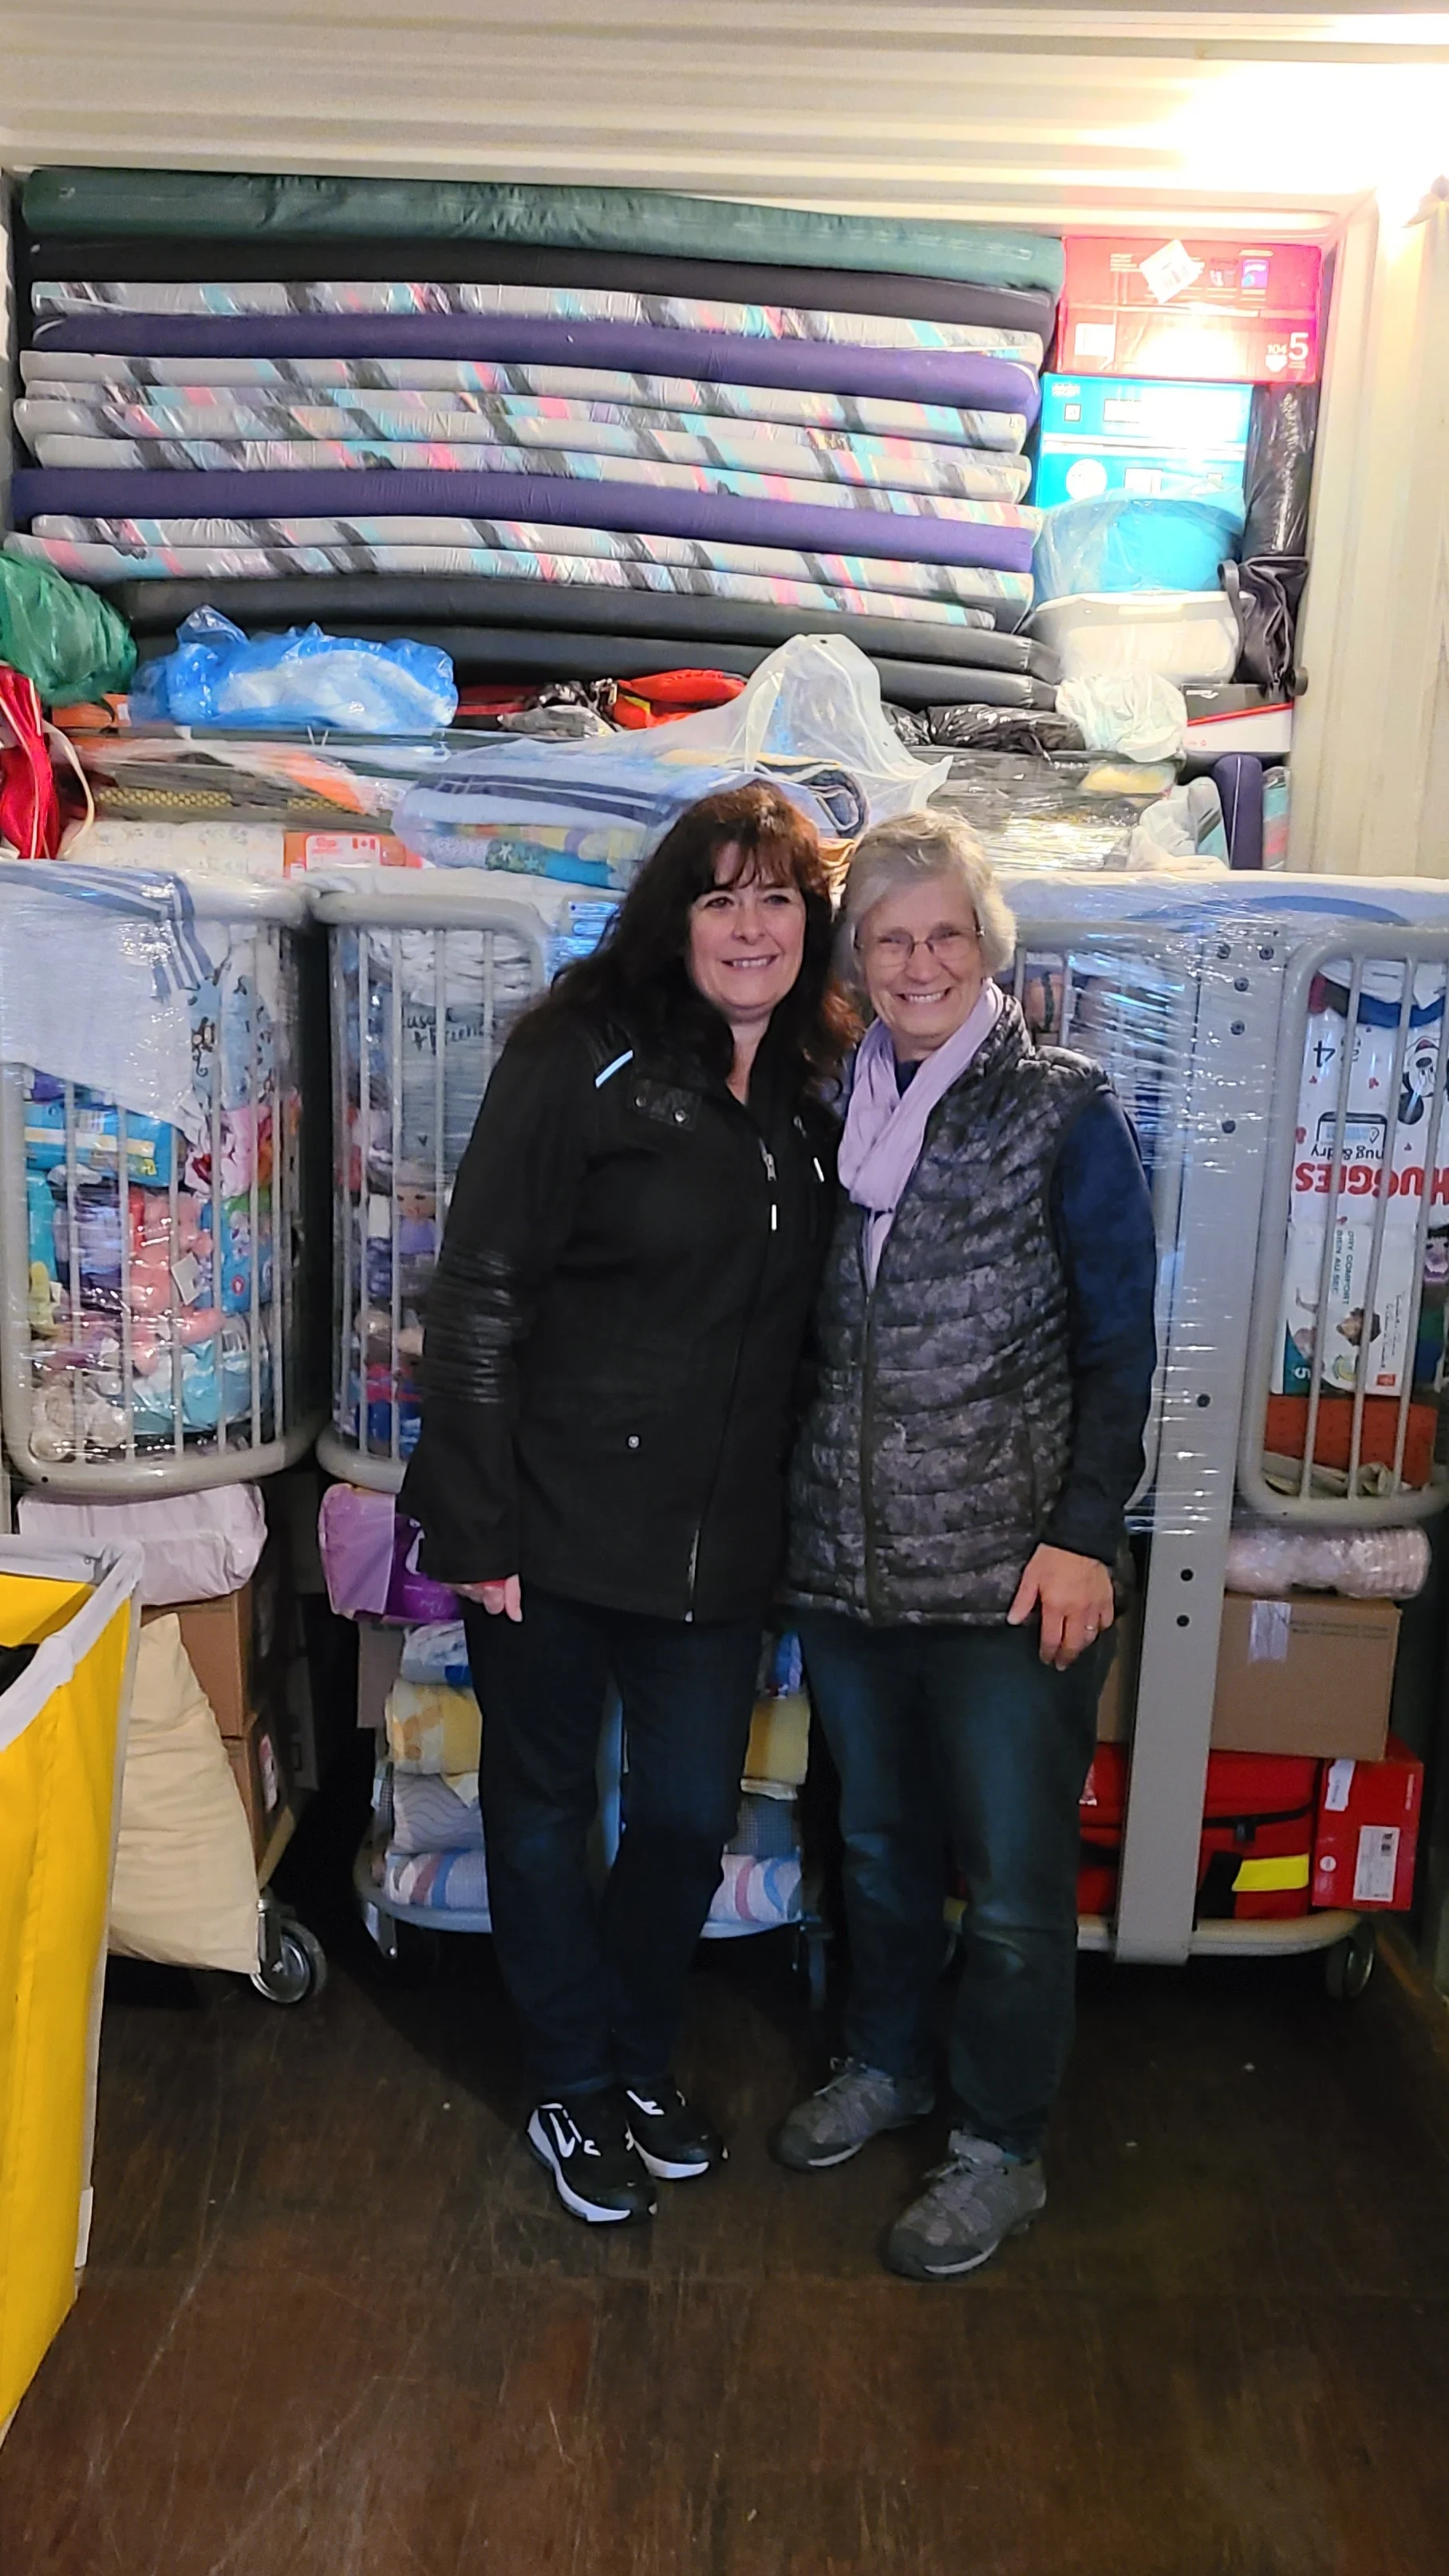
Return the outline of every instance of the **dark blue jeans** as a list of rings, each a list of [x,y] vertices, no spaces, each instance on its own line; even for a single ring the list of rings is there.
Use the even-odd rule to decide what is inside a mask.
[[[465,1613],[471,1668],[484,1719],[481,1789],[495,1947],[521,2025],[526,2058],[543,2093],[586,2093],[619,2082],[654,2085],[670,2068],[693,1952],[720,1878],[722,1848],[735,1830],[761,1644],[760,1618],[694,1625],[599,1609],[524,1585],[521,1625],[470,1607]],[[622,1698],[627,1752],[626,1827],[601,1900],[595,1897],[587,1867],[587,1841],[597,1808],[596,1759],[609,1680]]]
[[[1073,2035],[1080,1796],[1094,1746],[1096,1706],[1110,1646],[1105,1639],[1062,1674],[1039,1660],[1039,1627],[873,1626],[845,1615],[808,1612],[798,1621],[813,1698],[840,1777],[845,1897],[853,1973],[845,2036],[850,2054],[899,2078],[930,2075],[935,2061],[948,1856],[953,1854],[969,1891],[963,1962],[949,2045],[949,2074],[966,2126],[1018,2155],[1038,2153]]]

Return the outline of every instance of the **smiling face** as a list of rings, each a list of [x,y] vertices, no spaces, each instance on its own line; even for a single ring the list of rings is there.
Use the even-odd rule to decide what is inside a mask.
[[[919,1061],[933,1052],[960,1028],[983,990],[984,970],[978,929],[969,896],[951,877],[932,877],[882,897],[865,916],[857,932],[857,950],[871,1005],[888,1030],[898,1062]]]
[[[691,905],[686,962],[690,978],[700,993],[721,1011],[737,1031],[763,1025],[793,987],[802,969],[806,927],[805,900],[794,882],[770,882],[753,857],[745,861],[737,842],[723,845],[714,856],[715,884]]]

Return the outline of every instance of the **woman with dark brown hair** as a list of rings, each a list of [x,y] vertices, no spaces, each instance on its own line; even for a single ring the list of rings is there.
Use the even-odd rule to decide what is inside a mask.
[[[655,2180],[693,2178],[724,2159],[723,2142],[679,2093],[669,2072],[692,1956],[734,1827],[765,1614],[781,1570],[783,1495],[801,1353],[830,1228],[836,1120],[824,1101],[851,1033],[848,1009],[830,985],[833,921],[815,828],[778,789],[761,782],[711,796],[682,815],[640,872],[600,950],[565,971],[505,1047],[459,1172],[426,1321],[423,1428],[402,1497],[425,1531],[424,1567],[464,1592],[472,1671],[485,1718],[482,1790],[495,1943],[539,2093],[527,2137],[572,2213],[597,2224],[651,2216]],[[601,1714],[610,1678],[621,1692],[628,1746],[627,1828],[600,1905],[585,1868]]]

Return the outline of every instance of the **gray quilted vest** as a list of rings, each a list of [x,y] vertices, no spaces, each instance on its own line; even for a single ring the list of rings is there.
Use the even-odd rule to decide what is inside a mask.
[[[879,1622],[1000,1623],[1062,1487],[1070,1449],[1072,1396],[1067,1340],[1068,1290],[1049,1219],[1050,1179],[1064,1136],[1084,1107],[1109,1087],[1097,1068],[1076,1054],[1033,1048],[1017,1005],[1011,1000],[972,1064],[932,1112],[920,1158],[901,1200],[869,1295],[862,1265],[862,1211],[843,1197],[817,1309],[818,1383],[793,1459],[787,1598]]]

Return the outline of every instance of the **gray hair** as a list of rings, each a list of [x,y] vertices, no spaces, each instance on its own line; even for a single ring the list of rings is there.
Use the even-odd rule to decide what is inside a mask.
[[[844,886],[840,966],[843,977],[858,986],[861,980],[857,951],[859,931],[867,915],[885,897],[914,884],[938,879],[964,893],[975,912],[985,973],[996,976],[1011,962],[1016,946],[1016,921],[999,888],[992,865],[976,835],[961,819],[946,811],[919,809],[869,827],[855,846]]]

